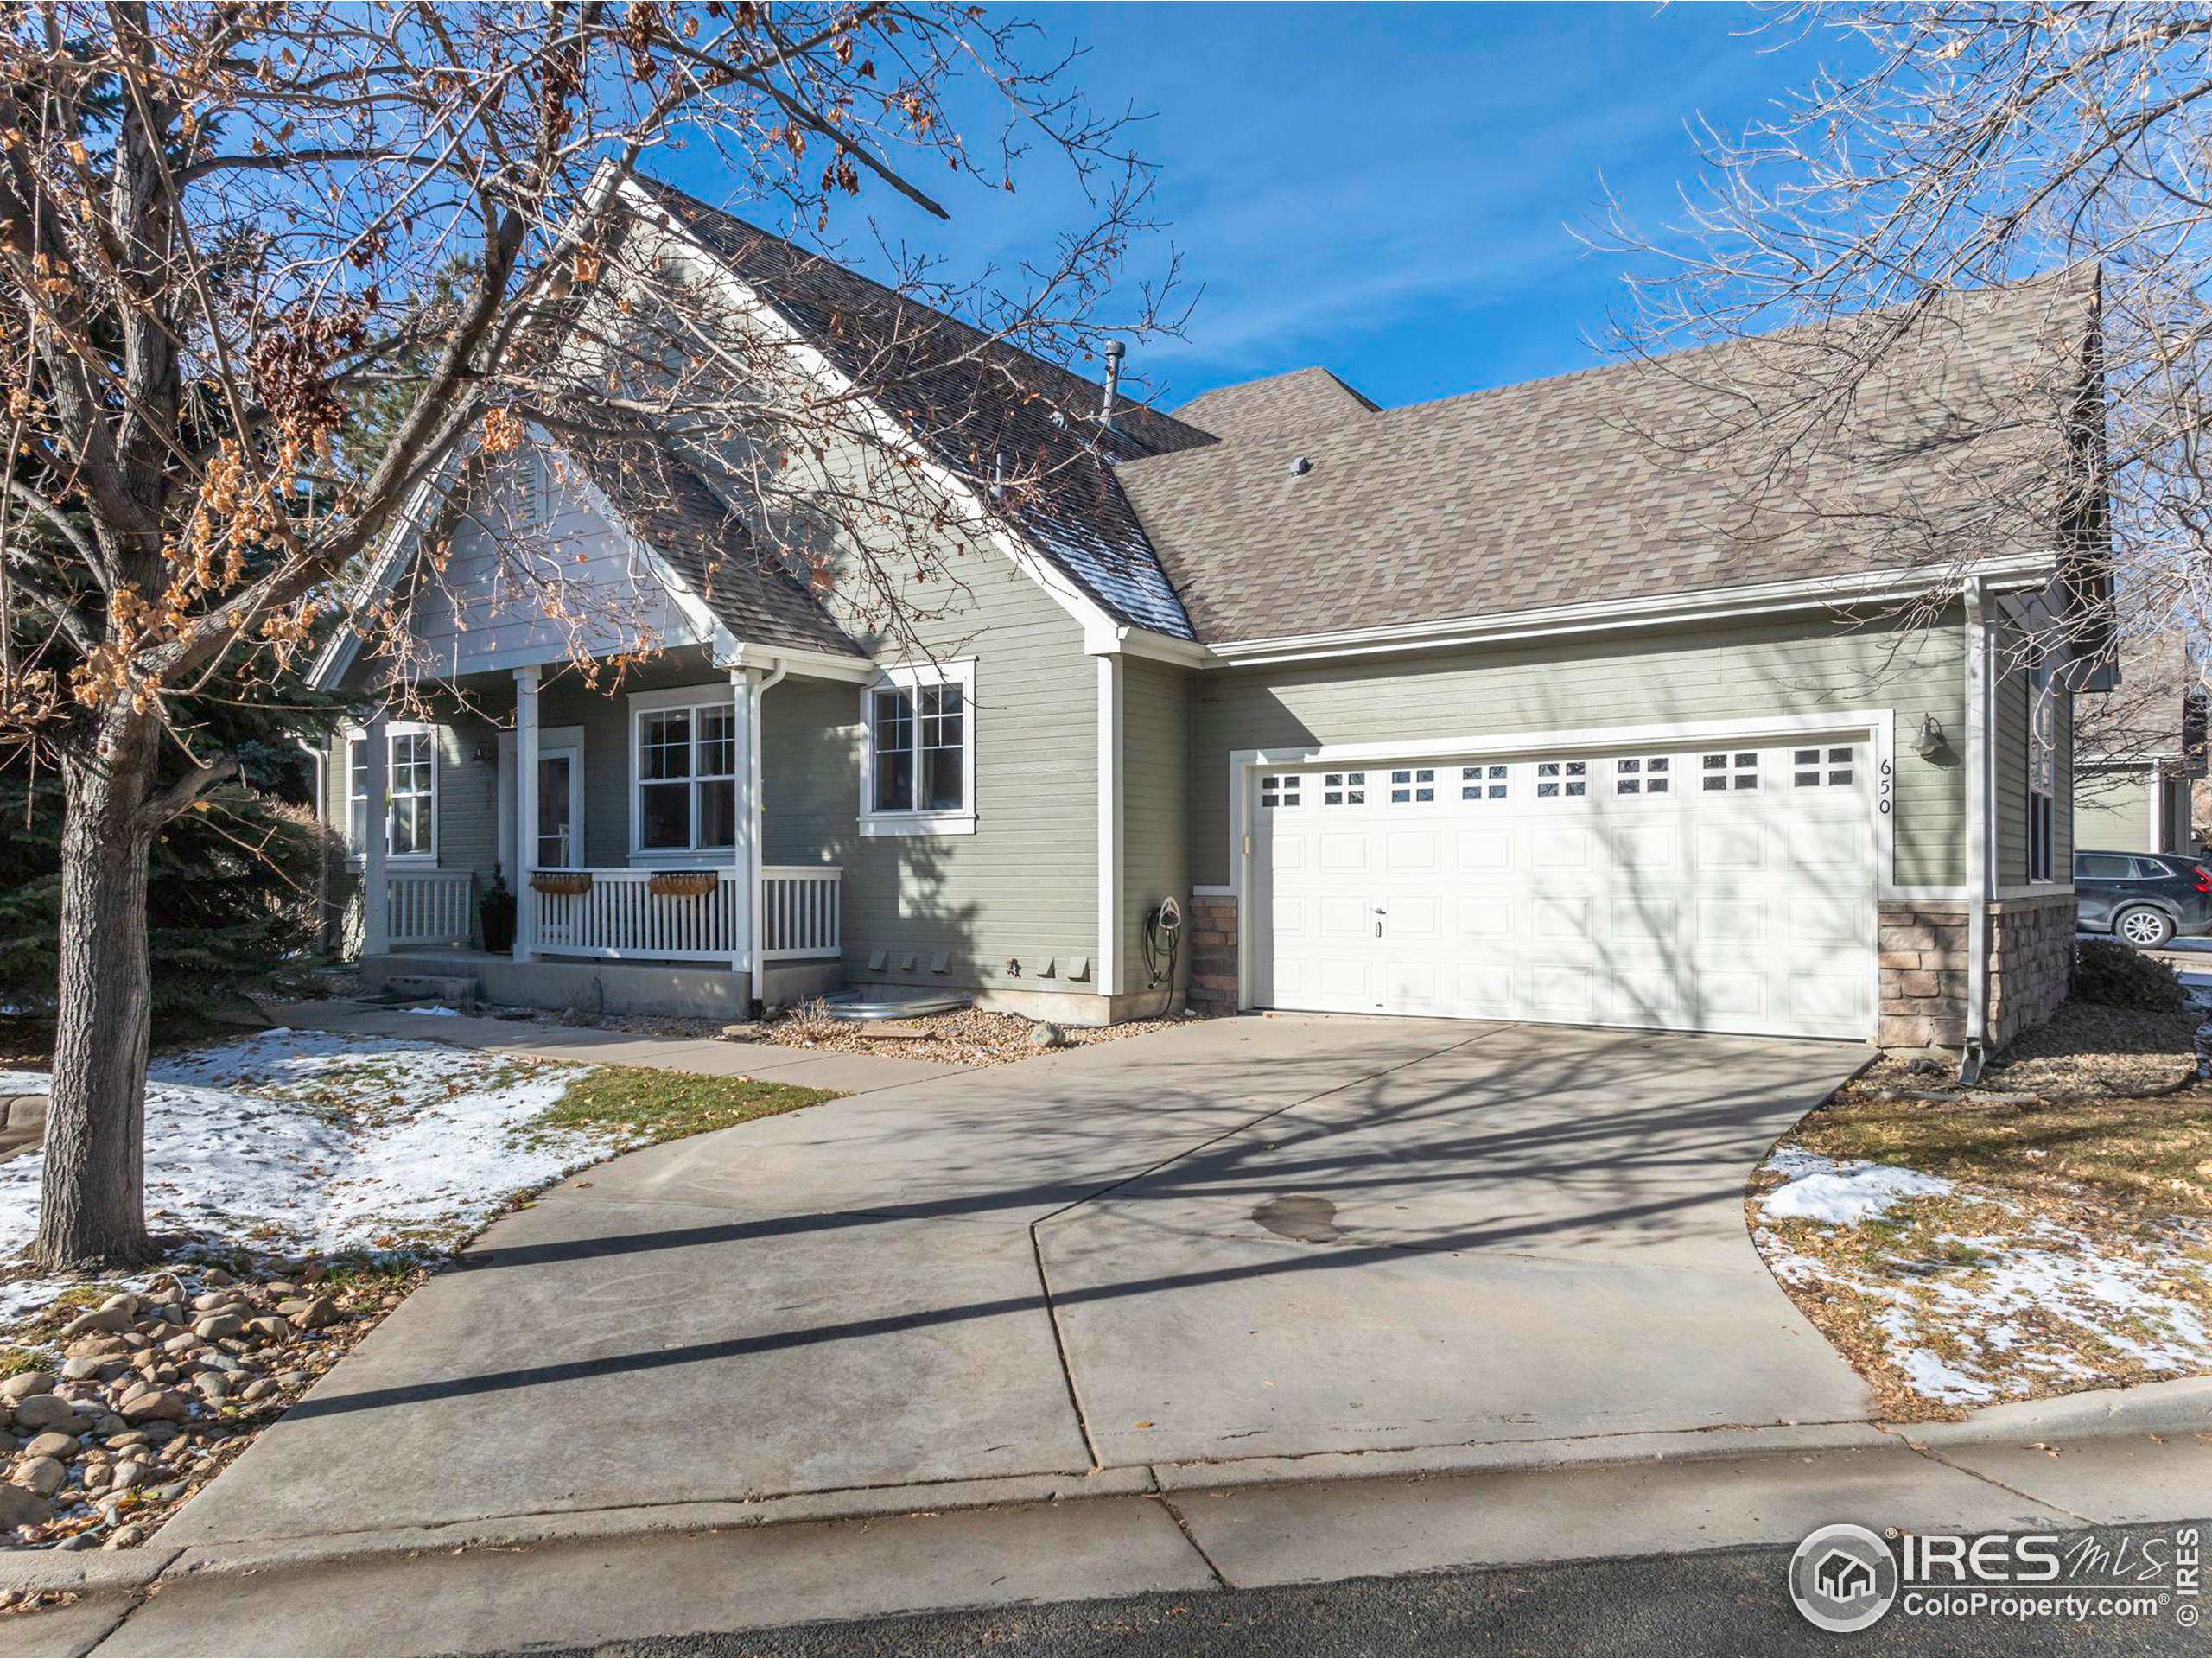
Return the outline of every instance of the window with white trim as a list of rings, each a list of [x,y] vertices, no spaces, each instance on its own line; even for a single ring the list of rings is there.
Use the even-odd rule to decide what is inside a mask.
[[[1615,761],[1615,791],[1617,795],[1662,795],[1669,792],[1671,785],[1669,757],[1621,757]]]
[[[1322,804],[1325,806],[1359,805],[1365,804],[1366,775],[1363,771],[1324,774]]]
[[[1485,762],[1470,763],[1461,767],[1461,797],[1464,801],[1509,799],[1510,770],[1506,764]]]
[[[1536,764],[1536,793],[1539,798],[1582,797],[1587,794],[1587,762],[1580,760],[1541,761]]]
[[[1757,752],[1732,751],[1719,753],[1707,753],[1700,756],[1700,786],[1703,791],[1754,791],[1759,788],[1759,756]]]
[[[644,709],[635,715],[636,843],[639,852],[675,852],[734,849],[737,838],[737,714],[733,701]]]
[[[1792,785],[1796,788],[1849,786],[1855,781],[1854,749],[1849,746],[1820,746],[1792,750]]]
[[[966,710],[963,689],[952,683],[878,689],[871,694],[874,766],[871,810],[876,812],[960,810],[965,807]]]
[[[2028,880],[2033,883],[2053,880],[2054,806],[2056,790],[2056,702],[2057,690],[2053,652],[2040,648],[2028,667],[2027,684],[2030,747],[2027,804]]]
[[[1434,780],[1435,773],[1433,768],[1394,769],[1390,776],[1391,785],[1389,799],[1394,804],[1430,803],[1435,799]]]
[[[866,835],[905,835],[973,832],[976,804],[973,661],[888,669],[862,693],[862,718],[866,739],[861,789],[861,829]]]
[[[429,860],[435,855],[436,779],[435,730],[425,725],[388,725],[385,828],[387,858]],[[365,855],[368,817],[368,739],[365,734],[349,739],[349,805],[346,849],[356,859]]]
[[[1297,808],[1300,803],[1301,775],[1294,773],[1263,775],[1261,779],[1261,804],[1268,808]]]

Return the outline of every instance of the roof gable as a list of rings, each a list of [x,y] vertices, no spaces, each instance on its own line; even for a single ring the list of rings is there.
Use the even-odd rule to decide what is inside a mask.
[[[1191,400],[1176,410],[1176,417],[1227,441],[1295,435],[1324,429],[1377,412],[1379,406],[1328,370],[1316,366],[1215,389]]]
[[[1110,428],[1099,422],[1103,389],[1087,379],[641,175],[633,182],[697,244],[769,305],[837,371],[862,389],[939,462],[982,488],[999,473],[1032,481],[993,504],[1024,539],[1119,622],[1185,639],[1193,638],[1190,622],[1116,477],[1119,465],[1132,459],[1211,442],[1210,435],[1141,404],[1122,404]]]
[[[690,467],[640,424],[588,432],[554,430],[555,447],[569,457],[632,535],[659,556],[677,578],[741,644],[788,647],[864,658],[864,650],[839,627],[822,605]]]

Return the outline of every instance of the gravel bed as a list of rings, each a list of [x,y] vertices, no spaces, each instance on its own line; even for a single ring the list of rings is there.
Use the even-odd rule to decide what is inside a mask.
[[[16,1339],[60,1355],[0,1381],[0,1449],[9,1476],[0,1486],[0,1546],[121,1548],[139,1543],[299,1398],[427,1274],[428,1268],[334,1279],[318,1261],[269,1261],[239,1274],[212,1264],[177,1263],[143,1288],[50,1309],[42,1326]]]

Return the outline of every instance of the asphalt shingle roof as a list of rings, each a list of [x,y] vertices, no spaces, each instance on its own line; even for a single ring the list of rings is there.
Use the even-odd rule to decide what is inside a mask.
[[[1217,424],[1275,427],[1285,414],[1312,410],[1315,425],[1231,435],[1217,445],[1129,460],[1117,475],[1201,639],[1222,643],[1929,564],[1931,535],[1961,557],[2056,548],[2056,524],[2078,506],[2056,482],[2069,473],[2066,429],[2091,384],[2094,273],[2074,272],[1951,298],[1882,354],[1841,439],[1807,446],[1808,463],[1779,481],[1756,462],[1758,427],[1717,460],[1687,440],[1745,411],[1747,397],[1770,407],[1844,337],[1806,329],[1346,418],[1340,399],[1285,395],[1326,389],[1298,376],[1207,395]],[[2046,480],[2048,497],[2009,520],[1990,511],[1991,480],[2025,467]]]
[[[1175,410],[1176,418],[1224,439],[1239,440],[1314,432],[1377,411],[1378,406],[1325,368],[1308,367],[1258,380],[1221,387],[1191,400]]]
[[[702,478],[640,424],[595,410],[588,429],[545,422],[555,442],[617,512],[631,531],[662,556],[741,642],[865,657],[863,649],[842,631],[801,582],[756,538]]]
[[[839,369],[877,399],[944,464],[979,484],[1003,473],[1026,484],[1001,502],[1001,510],[1026,537],[1120,621],[1181,638],[1193,638],[1190,623],[1116,478],[1121,462],[1211,442],[1209,435],[1142,405],[1123,403],[1110,431],[1100,424],[1101,386],[658,181],[638,175],[636,182],[689,233],[776,308]]]

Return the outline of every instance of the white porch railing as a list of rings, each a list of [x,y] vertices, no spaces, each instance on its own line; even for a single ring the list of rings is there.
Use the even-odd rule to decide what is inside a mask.
[[[701,893],[654,893],[650,887],[654,871],[599,868],[587,872],[546,872],[545,875],[584,874],[590,877],[589,887],[579,893],[526,890],[525,896],[534,906],[537,924],[531,949],[540,952],[592,957],[729,961],[741,949],[743,888],[734,870],[700,872],[717,877],[713,889]]]
[[[467,871],[394,871],[387,873],[386,938],[388,945],[470,944],[474,934],[473,873]]]
[[[841,866],[769,867],[762,868],[761,956],[766,962],[836,955],[841,950],[842,903]]]
[[[534,881],[521,894],[536,918],[532,952],[569,957],[728,962],[741,954],[745,898],[738,871],[727,869],[661,873],[686,881],[712,874],[715,886],[702,893],[655,893],[651,889],[655,873],[639,868],[537,872],[550,884],[588,876],[583,892],[539,891]],[[765,962],[836,955],[841,948],[841,869],[837,867],[767,867],[762,870],[762,956]]]

